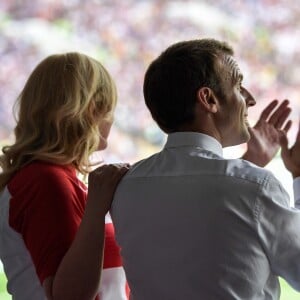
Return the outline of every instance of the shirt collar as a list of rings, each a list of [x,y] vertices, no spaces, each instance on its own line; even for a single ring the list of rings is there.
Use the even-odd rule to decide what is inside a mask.
[[[214,138],[208,135],[196,132],[175,132],[177,133],[172,133],[168,135],[167,141],[164,148],[179,147],[186,146],[199,147],[212,152],[222,157],[223,157],[223,150],[221,144]]]

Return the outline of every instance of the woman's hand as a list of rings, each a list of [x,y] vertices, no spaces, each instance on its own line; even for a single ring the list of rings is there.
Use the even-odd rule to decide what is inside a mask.
[[[119,182],[129,169],[129,164],[109,164],[107,165],[103,165],[99,167],[90,173],[88,179],[88,194],[87,207],[96,213],[97,213],[98,217],[103,217],[110,209],[113,198],[113,196]]]

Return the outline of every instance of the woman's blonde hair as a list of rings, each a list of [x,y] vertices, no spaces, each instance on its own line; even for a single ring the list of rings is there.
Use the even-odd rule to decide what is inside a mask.
[[[62,165],[71,164],[81,173],[87,174],[91,166],[89,159],[90,154],[98,148],[100,139],[99,128],[101,121],[109,117],[116,104],[117,97],[115,84],[106,69],[96,60],[86,55],[75,52],[50,56],[43,60],[32,72],[15,104],[18,110],[17,124],[15,128],[15,143],[10,146],[6,146],[2,148],[3,153],[0,157],[0,165],[2,169],[0,176],[0,190],[2,190],[15,172],[32,161],[39,160]]]

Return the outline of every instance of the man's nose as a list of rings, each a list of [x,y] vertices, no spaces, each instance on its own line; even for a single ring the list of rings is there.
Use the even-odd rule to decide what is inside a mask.
[[[244,87],[242,87],[241,93],[245,100],[247,107],[254,106],[256,103],[255,99],[249,91]]]

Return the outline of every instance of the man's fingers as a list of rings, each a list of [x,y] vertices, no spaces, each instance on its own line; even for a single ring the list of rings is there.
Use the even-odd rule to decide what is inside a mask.
[[[281,114],[278,114],[278,117],[277,122],[275,119],[273,124],[275,128],[280,129],[284,125],[288,118],[291,112],[291,108],[287,107],[286,107],[282,109]]]
[[[287,133],[288,133],[288,132],[290,129],[292,125],[292,121],[290,119],[286,124],[284,128],[283,129],[284,132]]]
[[[268,123],[272,124],[273,126],[277,128],[281,127],[289,114],[291,110],[288,106],[289,102],[288,100],[284,100],[279,106],[273,113],[270,118],[269,117]],[[283,123],[280,122],[282,122],[283,119]],[[281,126],[280,124],[281,123]]]
[[[278,104],[278,100],[273,100],[262,112],[260,118],[261,119],[265,121],[268,119],[271,113],[277,105]]]
[[[281,135],[280,136],[280,137],[281,153],[282,157],[286,156],[289,150],[288,149],[288,140],[286,135],[283,131]]]

